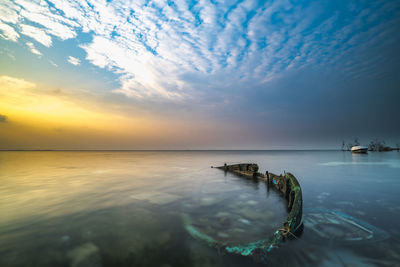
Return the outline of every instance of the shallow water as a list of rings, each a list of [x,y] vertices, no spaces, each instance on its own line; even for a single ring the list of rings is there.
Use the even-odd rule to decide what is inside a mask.
[[[268,255],[267,264],[274,266],[340,266],[346,264],[353,266],[394,266],[400,261],[400,231],[396,223],[400,220],[400,212],[398,192],[400,188],[400,152],[371,153],[364,155],[353,155],[348,152],[330,151],[197,151],[193,152],[0,152],[0,255],[0,266],[229,266],[254,266],[263,264],[249,257],[236,256],[216,250],[189,235],[184,226],[183,218],[188,216],[199,230],[223,243],[236,244],[254,241],[263,238],[279,227],[286,216],[285,203],[277,193],[267,189],[264,183],[258,183],[231,175],[210,167],[225,163],[251,162],[258,163],[262,172],[267,170],[275,173],[292,172],[298,179],[303,189],[305,229],[299,239],[288,241]],[[332,218],[359,228],[348,234],[342,225],[312,224],[313,229],[307,228],[307,209],[310,218]],[[367,237],[372,230],[375,238],[356,240],[359,231]],[[346,214],[342,217],[334,218],[337,214]],[[352,240],[345,240],[344,236],[351,236]],[[322,211],[316,215],[315,210]],[[329,216],[324,215],[324,209]]]

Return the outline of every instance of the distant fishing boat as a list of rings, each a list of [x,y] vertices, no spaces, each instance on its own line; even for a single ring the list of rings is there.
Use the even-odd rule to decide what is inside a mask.
[[[351,148],[351,152],[354,153],[367,153],[368,149],[367,147],[361,146],[357,145],[359,146],[352,146]]]

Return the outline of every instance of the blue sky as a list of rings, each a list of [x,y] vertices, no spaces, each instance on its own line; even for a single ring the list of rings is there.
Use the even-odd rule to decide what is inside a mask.
[[[400,19],[400,2],[396,1],[134,1],[81,1],[61,0],[35,1],[7,0],[0,3],[0,75],[26,80],[40,85],[67,91],[79,99],[114,113],[122,113],[127,117],[149,114],[161,120],[179,121],[186,125],[210,123],[208,127],[192,131],[205,131],[210,143],[200,139],[201,133],[181,147],[174,141],[164,147],[175,148],[297,148],[334,147],[343,140],[359,136],[366,142],[375,137],[394,143],[400,142],[399,110],[396,106],[400,95],[399,63]]]

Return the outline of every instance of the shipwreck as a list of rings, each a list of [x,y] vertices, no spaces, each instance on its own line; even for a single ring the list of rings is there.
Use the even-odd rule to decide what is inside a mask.
[[[254,258],[264,260],[272,249],[279,247],[284,241],[296,238],[303,232],[303,223],[302,219],[303,211],[302,191],[299,183],[295,176],[288,172],[278,175],[268,172],[264,174],[259,172],[258,164],[250,163],[237,164],[220,166],[215,168],[237,175],[246,179],[254,179],[260,182],[265,182],[269,188],[278,192],[284,198],[287,203],[287,216],[280,227],[274,231],[268,236],[263,236],[262,239],[242,244],[231,244],[219,241],[203,232],[194,226],[188,217],[184,218],[185,227],[191,236],[204,242],[220,251],[245,256],[253,256]]]

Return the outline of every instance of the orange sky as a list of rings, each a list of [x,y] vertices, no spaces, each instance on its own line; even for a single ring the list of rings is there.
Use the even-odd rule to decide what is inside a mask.
[[[347,143],[357,137],[364,146],[377,137],[393,147],[400,142],[400,132],[398,100],[400,96],[400,55],[398,45],[400,41],[400,1],[369,1],[355,4],[351,1],[329,1],[322,6],[318,1],[303,3],[290,3],[279,1],[242,1],[238,4],[228,1],[216,4],[212,1],[200,2],[189,8],[184,0],[171,5],[160,0],[150,5],[141,1],[131,1],[129,5],[121,1],[101,1],[86,6],[66,1],[0,1],[0,149],[305,149],[339,149],[344,139]]]
[[[109,106],[96,104],[73,95],[40,87],[35,83],[18,78],[7,76],[0,76],[0,114],[6,116],[6,120],[0,123],[0,149],[148,149],[193,148],[189,145],[195,143],[201,146],[220,141],[216,135],[223,136],[223,130],[212,123],[193,122],[189,123],[172,118],[158,117],[154,115],[140,114],[136,116],[130,112],[126,114]]]

